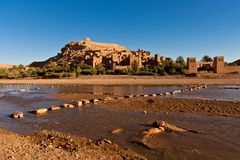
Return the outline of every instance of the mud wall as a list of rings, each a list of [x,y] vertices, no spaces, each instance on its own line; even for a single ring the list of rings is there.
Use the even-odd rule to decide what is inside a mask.
[[[240,72],[240,66],[225,66],[224,68],[224,72],[227,73],[236,72]]]

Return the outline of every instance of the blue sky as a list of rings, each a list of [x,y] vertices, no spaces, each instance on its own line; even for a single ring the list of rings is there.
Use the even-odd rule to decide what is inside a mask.
[[[44,60],[58,53],[65,43],[90,37],[94,41],[117,43],[125,46],[134,51],[139,48],[163,55],[164,56],[175,58],[180,55],[185,57],[190,56],[195,56],[199,59],[206,54],[212,56],[221,55],[225,56],[225,61],[232,61],[240,58],[240,0],[0,0],[0,63],[17,64],[27,64],[36,61]]]

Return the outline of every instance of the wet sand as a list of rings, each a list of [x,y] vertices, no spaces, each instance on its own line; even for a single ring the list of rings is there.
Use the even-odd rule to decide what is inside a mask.
[[[105,76],[82,76],[78,78],[68,79],[2,79],[0,80],[0,84],[8,85],[13,84],[48,84],[53,85],[58,84],[56,85],[65,84],[74,84],[103,85],[182,85],[203,84],[225,84],[240,85],[240,76],[238,75],[226,75],[222,76],[204,77],[187,78],[183,76],[129,76],[109,76],[103,75]]]
[[[240,102],[228,101],[209,100],[195,99],[178,98],[158,97],[140,97],[138,98],[130,98],[118,100],[116,99],[111,100],[104,103],[104,107],[105,107],[117,110],[122,110],[140,112],[145,112],[143,111],[149,112],[160,113],[158,112],[167,113],[188,113],[201,114],[211,116],[227,116],[231,117],[240,118]],[[63,99],[67,101],[76,101],[82,98],[103,98],[107,95],[80,94],[76,93],[72,94],[59,93],[51,96],[55,97],[53,98]]]

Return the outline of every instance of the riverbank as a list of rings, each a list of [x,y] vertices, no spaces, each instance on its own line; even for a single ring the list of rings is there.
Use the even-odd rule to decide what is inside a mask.
[[[120,75],[122,76],[108,76],[104,75],[102,76],[82,76],[78,78],[64,79],[1,79],[0,82],[1,85],[22,84],[47,84],[51,85],[72,84],[93,85],[184,85],[205,84],[214,84],[219,85],[223,84],[234,85],[240,85],[240,76],[238,75],[225,75],[207,76],[195,77],[189,78],[191,77],[177,76],[127,76]]]
[[[80,138],[72,135],[68,135],[52,131],[43,131],[33,135],[23,136],[0,128],[0,155],[1,159],[22,159],[29,160],[33,159],[40,160],[58,159],[60,160],[69,159],[73,160],[74,159],[94,160],[103,159],[115,159],[119,160],[126,159],[147,159],[143,157],[128,149],[124,149],[115,144],[108,140],[104,139],[93,141],[89,139],[84,138]]]

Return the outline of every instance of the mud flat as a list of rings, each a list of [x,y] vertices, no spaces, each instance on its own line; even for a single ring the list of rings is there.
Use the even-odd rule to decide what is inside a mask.
[[[192,99],[170,98],[159,98],[156,97],[152,98],[140,98],[119,100],[111,101],[107,103],[108,106],[114,109],[123,110],[140,111],[141,112],[145,111],[150,112],[158,112],[171,113],[169,112],[178,113],[189,113],[202,114],[212,116],[229,116],[233,117],[240,118],[240,102],[223,101],[211,100]]]
[[[105,107],[117,110],[122,110],[140,112],[149,112],[160,113],[158,112],[167,113],[188,113],[201,114],[211,116],[227,116],[231,117],[240,118],[240,101],[226,101],[214,100],[192,99],[181,98],[161,97],[139,97],[137,98],[115,99],[105,102],[104,107]],[[69,94],[59,93],[52,96],[55,98],[64,99],[69,101],[73,100],[74,101],[78,100],[79,97],[90,98],[88,97],[97,98],[102,98],[105,96],[103,95],[81,94]]]
[[[103,75],[105,76],[82,76],[78,78],[68,79],[12,79],[6,79],[2,79],[0,80],[0,84],[49,84],[53,85],[58,84],[58,85],[63,84],[88,84],[95,85],[93,84],[100,85],[170,85],[201,84],[232,84],[230,85],[236,84],[234,85],[240,84],[240,76],[238,75],[226,75],[222,76],[204,77],[199,77],[189,78],[182,76],[168,76],[164,77],[158,76],[107,76]]]
[[[34,134],[36,135],[23,136],[0,128],[0,155],[1,159],[24,159],[28,160],[35,159],[47,159],[45,160],[54,159],[92,159],[118,159],[147,159],[144,157],[139,155],[132,151],[128,149],[124,149],[106,139],[102,139],[94,141],[85,138],[81,138],[52,131],[44,131]]]

